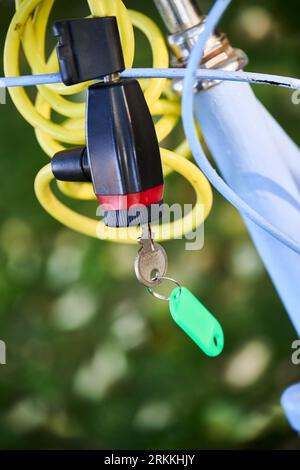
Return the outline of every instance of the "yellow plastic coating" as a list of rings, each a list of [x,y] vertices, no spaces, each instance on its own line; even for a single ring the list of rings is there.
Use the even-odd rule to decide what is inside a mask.
[[[89,82],[68,87],[62,84],[38,86],[36,100],[33,104],[23,87],[9,89],[11,97],[20,113],[34,127],[37,138],[42,148],[50,158],[57,152],[66,148],[66,144],[81,145],[85,144],[85,91]],[[58,72],[58,63],[55,48],[50,54],[49,59],[45,57],[45,45],[48,20],[55,0],[16,0],[16,11],[7,34],[4,53],[4,67],[6,76],[16,76],[20,74],[19,61],[21,46],[32,72],[37,74]],[[153,67],[164,68],[169,67],[169,54],[162,33],[151,19],[138,12],[126,9],[121,0],[87,0],[92,16],[117,16],[117,19],[127,68],[132,66],[135,48],[133,27],[140,29],[145,35],[150,43],[153,59]],[[134,243],[139,235],[137,228],[123,229],[108,229],[103,223],[76,213],[60,202],[51,191],[50,184],[53,178],[50,165],[40,171],[36,178],[35,189],[38,199],[46,210],[55,218],[70,228],[91,236],[112,241]],[[181,110],[178,98],[172,91],[171,82],[165,79],[140,80],[151,114],[160,118],[155,125],[159,142],[163,141],[173,132],[180,118]],[[182,157],[168,150],[161,149],[165,176],[174,170],[186,177],[195,189],[198,203],[204,203],[206,217],[211,209],[212,203],[212,193],[209,183],[197,167],[185,159],[191,153],[185,140],[176,150]],[[160,240],[179,238],[184,234],[194,229],[203,222],[202,209],[196,205],[191,213],[184,218],[173,223],[153,228]],[[95,200],[95,196],[91,183],[75,183],[57,182],[58,187],[62,193],[69,197],[80,200]],[[65,119],[60,123],[53,121],[53,110]]]
[[[103,222],[95,220],[79,214],[67,207],[55,197],[51,189],[50,185],[54,177],[49,163],[48,165],[41,169],[36,178],[35,185],[35,189],[36,195],[40,203],[49,214],[64,225],[74,230],[89,236],[93,237],[121,243],[135,243],[140,234],[140,229],[135,227],[116,229],[107,228]],[[163,241],[172,238],[179,238],[194,230],[201,224],[208,215],[211,209],[213,200],[211,188],[207,180],[199,169],[189,161],[181,157],[166,149],[161,149],[163,164],[178,172],[190,182],[194,189],[196,194],[196,203],[192,211],[179,220],[169,224],[157,226],[153,226],[153,231],[158,241]]]
[[[169,56],[163,36],[161,32],[154,22],[151,19],[140,13],[135,11],[130,11],[130,15],[133,25],[139,29],[145,34],[149,41],[151,46],[153,57],[153,68],[168,68],[169,64]],[[158,100],[162,93],[166,84],[166,79],[153,79],[145,92],[145,97],[151,111],[151,109],[155,102]]]
[[[131,68],[133,63],[134,57],[134,42],[135,44],[134,34],[131,21],[129,16],[128,11],[125,6],[121,0],[88,0],[88,2],[92,15],[100,17],[105,16],[116,16],[118,23],[125,61],[126,67]]]

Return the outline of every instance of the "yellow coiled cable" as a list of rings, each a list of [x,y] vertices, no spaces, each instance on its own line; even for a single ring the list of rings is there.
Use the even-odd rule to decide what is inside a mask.
[[[11,97],[22,116],[34,127],[37,138],[44,151],[51,157],[57,152],[66,148],[65,144],[80,145],[85,144],[85,103],[65,98],[83,92],[89,84],[85,83],[69,87],[59,84],[38,86],[37,96],[34,105],[23,87],[10,89]],[[45,44],[48,20],[55,0],[16,0],[16,11],[9,28],[5,44],[4,57],[5,76],[20,76],[19,61],[21,46],[33,74],[56,73],[59,69],[55,48],[46,61],[45,54]],[[166,224],[152,228],[158,240],[178,238],[195,229],[208,215],[212,206],[212,193],[210,185],[199,169],[185,158],[189,153],[189,147],[185,141],[173,152],[161,148],[165,176],[174,170],[180,173],[193,185],[197,198],[194,208],[187,216],[170,224]],[[121,0],[87,0],[92,16],[117,16],[126,65],[129,69],[133,65],[135,47],[133,26],[139,29],[146,35],[151,47],[153,58],[153,68],[167,68],[169,64],[169,55],[162,34],[153,21],[141,13],[127,9]],[[103,223],[76,213],[60,202],[51,191],[50,183],[54,179],[50,165],[46,165],[37,175],[35,186],[36,195],[44,208],[55,218],[65,225],[79,232],[99,238],[119,242],[134,243],[139,235],[139,228],[116,229],[107,228]],[[170,90],[170,83],[165,79],[141,80],[147,102],[153,116],[160,116],[155,128],[160,142],[167,138],[177,125],[181,112],[179,100]],[[58,182],[59,189],[67,196],[81,200],[94,200],[95,197],[91,183],[66,183]],[[53,120],[53,111],[66,118],[61,124]]]

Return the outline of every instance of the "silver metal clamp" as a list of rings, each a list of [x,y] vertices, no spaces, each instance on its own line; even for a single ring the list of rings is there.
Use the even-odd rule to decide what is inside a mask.
[[[168,42],[172,54],[171,61],[171,66],[181,68],[186,66],[191,52],[205,26],[206,16],[202,14],[195,0],[154,0],[155,3],[169,31]],[[244,52],[231,46],[226,35],[222,33],[215,32],[210,38],[206,46],[204,56],[201,62],[201,67],[208,69],[221,69],[229,71],[236,71],[245,67],[248,62],[248,57]],[[194,87],[199,91],[206,90],[220,83],[220,81],[203,80],[197,82]],[[176,92],[182,93],[182,80],[176,78],[173,82],[173,87]]]

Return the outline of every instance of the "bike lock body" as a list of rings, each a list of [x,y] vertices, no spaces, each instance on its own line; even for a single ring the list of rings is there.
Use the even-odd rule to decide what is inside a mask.
[[[135,80],[121,80],[119,74],[125,67],[116,17],[106,17],[89,19],[64,21],[54,24],[55,35],[59,37],[58,56],[63,82],[68,85],[97,78],[101,81],[89,86],[87,94],[86,127],[86,147],[62,151],[55,155],[52,160],[52,171],[57,180],[63,181],[92,182],[97,199],[103,212],[105,224],[110,227],[125,227],[146,224],[158,220],[163,199],[164,185],[160,151],[153,121],[150,112],[139,83]]]

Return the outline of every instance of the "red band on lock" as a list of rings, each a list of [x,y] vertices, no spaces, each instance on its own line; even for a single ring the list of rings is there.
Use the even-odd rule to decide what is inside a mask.
[[[125,195],[111,195],[107,196],[97,195],[97,198],[103,210],[113,210],[117,211],[128,210],[134,206],[148,206],[159,203],[163,200],[164,190],[164,185],[161,185],[142,192],[129,194]]]

